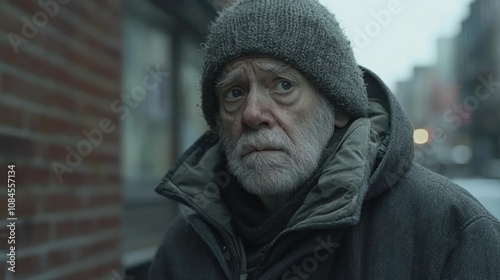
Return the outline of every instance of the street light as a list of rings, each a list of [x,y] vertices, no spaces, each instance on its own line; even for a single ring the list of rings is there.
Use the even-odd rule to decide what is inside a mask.
[[[421,145],[427,143],[429,140],[429,134],[427,130],[425,129],[415,129],[413,135],[414,142],[415,144],[419,144]]]

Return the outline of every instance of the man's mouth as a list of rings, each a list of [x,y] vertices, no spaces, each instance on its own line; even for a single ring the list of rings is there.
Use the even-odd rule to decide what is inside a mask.
[[[284,152],[282,149],[270,147],[252,147],[244,152],[242,156],[242,158],[248,155],[258,153],[278,152]]]

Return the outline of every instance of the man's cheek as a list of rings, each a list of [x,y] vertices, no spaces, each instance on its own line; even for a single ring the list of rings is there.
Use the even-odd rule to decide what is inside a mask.
[[[238,130],[238,118],[232,114],[229,114],[225,112],[221,112],[220,120],[221,124],[221,129],[222,129],[224,133],[230,132],[231,136],[235,136],[235,130]]]
[[[240,138],[242,134],[242,128],[241,123],[237,122],[236,120],[230,119],[225,124],[225,131],[230,138],[232,142],[237,142]]]

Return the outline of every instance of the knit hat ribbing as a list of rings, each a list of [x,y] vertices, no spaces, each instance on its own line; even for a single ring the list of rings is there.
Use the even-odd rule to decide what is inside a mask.
[[[316,0],[241,0],[221,13],[210,28],[210,32],[205,47],[206,52],[201,84],[202,88],[202,108],[206,121],[213,130],[216,126],[215,116],[219,113],[218,101],[215,92],[215,84],[219,73],[228,63],[238,58],[249,56],[270,56],[291,64],[315,84],[318,88],[336,107],[341,109],[352,117],[365,116],[368,105],[366,90],[362,77],[362,73],[355,60],[351,46],[334,16]]]

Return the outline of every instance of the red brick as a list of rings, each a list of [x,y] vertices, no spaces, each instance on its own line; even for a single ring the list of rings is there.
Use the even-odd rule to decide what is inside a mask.
[[[27,13],[26,17],[32,22],[33,22],[33,18],[32,20],[33,15],[39,11],[43,11],[43,10],[37,3],[37,1],[20,1],[10,0],[6,0],[4,1],[14,6],[16,6],[22,10],[26,13]],[[50,22],[50,16],[48,16]]]
[[[16,199],[16,207],[15,213],[17,217],[30,217],[36,214],[37,208],[37,206],[39,202],[39,198],[33,195],[27,194],[23,194],[19,193],[19,188],[15,187],[17,188],[17,193],[15,197]]]
[[[114,179],[108,181],[108,178],[102,176],[99,171],[100,167],[104,164],[113,164],[118,165],[119,163],[117,155],[104,155],[97,152],[93,153],[86,157],[82,157],[81,162],[74,168],[68,165],[66,161],[66,155],[69,153],[60,145],[51,145],[47,151],[47,159],[53,161],[50,163],[51,167],[51,171],[50,175],[53,179],[56,186],[86,187],[103,188],[113,184],[115,185],[121,182],[118,177],[109,177]],[[84,172],[80,167],[84,165],[89,166],[93,169]],[[59,154],[59,158],[55,156]],[[99,158],[103,160],[98,161]],[[72,157],[71,160],[75,160]]]
[[[103,143],[111,144],[115,144],[120,141],[119,124],[115,122],[111,124],[115,127],[111,133],[105,133],[100,127],[100,122],[105,118],[101,118],[97,121],[96,121],[91,125],[87,124],[80,127],[78,132],[79,134],[79,138],[83,140],[87,140],[89,138],[83,133],[85,129],[86,134],[91,134],[91,136],[96,138],[95,142],[99,145]],[[102,140],[96,136],[98,135],[102,135]],[[99,133],[94,132],[97,130]]]
[[[119,229],[121,224],[121,220],[119,216],[107,216],[103,217],[96,217],[81,219],[73,219],[61,221],[55,224],[55,231],[56,239],[59,240],[65,238],[79,236],[92,233],[96,233],[108,230]]]
[[[91,1],[74,1],[65,7],[74,14],[78,14],[82,20],[92,24],[96,28],[100,30],[111,38],[117,40],[121,40],[122,29],[122,25],[116,21],[115,17],[108,12],[106,5],[104,8],[101,0],[100,2],[94,1],[96,9],[92,8],[92,6],[87,4]]]
[[[23,222],[17,225],[16,232],[17,232],[16,237],[16,242],[20,244],[25,248],[30,246],[37,245],[48,242],[50,238],[50,222],[32,222],[24,220]]]
[[[122,200],[122,198],[121,194],[107,194],[105,195],[101,194],[97,194],[99,195],[94,195],[90,197],[90,207],[98,207],[103,206],[116,205],[121,204]]]
[[[69,152],[65,149],[67,145],[61,144],[50,144],[46,149],[45,151],[44,158],[50,161],[60,161],[61,163],[66,165],[66,157],[68,153]]]
[[[2,207],[1,209],[0,207],[0,219],[3,220],[8,217],[8,209],[6,207]],[[6,201],[4,200],[7,199],[7,196],[3,194],[0,194],[0,199],[2,199],[2,201]],[[0,247],[1,249],[1,245]]]
[[[79,132],[83,126],[68,121],[64,119],[57,118],[44,116],[37,114],[30,114],[30,127],[32,131],[43,134],[50,135],[63,135],[67,136],[78,137]]]
[[[15,76],[4,72],[2,82],[2,90],[5,95],[15,96],[17,98],[32,102],[32,103],[43,104],[48,107],[54,107],[72,114],[77,111],[76,100],[70,97],[66,96],[61,92],[57,90],[49,89],[45,88],[42,86],[29,81],[19,76]]]
[[[38,152],[37,148],[37,143],[31,140],[10,135],[4,135],[0,134],[0,154],[8,159],[13,157],[18,158],[27,158],[31,159]]]
[[[25,276],[32,275],[36,274],[41,271],[41,258],[37,255],[33,255],[31,256],[27,256],[22,258],[16,259],[16,278],[19,276]]]
[[[6,126],[21,129],[25,128],[25,125],[24,125],[26,117],[26,113],[22,110],[18,108],[8,105],[0,103],[0,112],[2,112],[2,116],[0,119],[0,126]]]
[[[8,34],[12,32],[12,33],[16,34],[21,37],[24,37],[22,33],[22,27],[24,23],[21,20],[21,18],[16,16],[5,9],[0,9],[0,18],[2,18],[2,31],[3,31]],[[15,54],[14,49],[11,47],[9,51],[10,54]]]
[[[107,277],[111,279],[117,279],[113,273],[115,270],[121,277],[121,267],[118,259],[111,262],[98,265],[92,268],[72,273],[61,277],[55,280],[64,280],[87,279],[95,279]],[[123,277],[123,280],[127,278]]]
[[[107,173],[105,178],[105,182],[111,184],[117,184],[117,185],[122,183],[122,179],[120,175],[119,174]]]
[[[1,229],[0,230],[0,250],[2,250],[6,251],[10,246],[7,242],[8,241],[9,233],[9,229],[5,227]],[[2,275],[1,272],[0,275]]]
[[[51,194],[46,196],[44,203],[43,212],[57,212],[73,210],[81,209],[84,207],[82,199],[78,195],[72,194]]]
[[[3,279],[8,279],[6,278],[7,274],[6,274],[7,272],[7,267],[6,269],[7,263],[5,262],[1,262],[0,265],[0,278]],[[0,247],[1,249],[1,245]],[[10,271],[9,273],[11,273]]]
[[[114,15],[115,17],[120,18],[122,17],[124,12],[123,7],[123,2],[121,1],[107,0],[103,0],[101,6],[108,11]]]
[[[94,230],[93,225],[93,221],[89,219],[82,219],[78,220],[67,220],[58,222],[55,226],[56,239],[59,240],[65,238],[77,236],[86,234],[90,233]]]
[[[55,239],[58,240],[76,235],[76,227],[75,223],[77,223],[73,220],[68,220],[60,222],[59,222],[55,224]]]
[[[121,77],[120,65],[119,62],[111,59],[114,63],[110,65],[105,65],[96,59],[96,57],[93,52],[97,50],[92,50],[89,52],[83,52],[75,48],[74,45],[69,45],[58,40],[58,38],[49,34],[40,32],[32,43],[37,45],[50,53],[58,55],[64,58],[69,62],[75,65],[85,69],[101,77],[114,81],[119,81]]]
[[[53,17],[49,16],[48,23],[49,24],[77,42],[87,46],[91,49],[97,50],[104,53],[114,59],[118,61],[120,60],[120,50],[110,47],[94,38],[85,31],[79,26],[71,22],[65,20],[63,16],[58,16],[65,8],[69,8],[71,2],[65,5],[59,5],[64,7],[60,12]],[[23,1],[7,0],[10,4],[19,8],[24,12],[27,19],[33,24],[33,15],[37,12],[43,9],[36,3],[39,1]],[[22,27],[24,24],[21,18],[15,18],[11,16],[6,12],[1,12],[4,10],[0,10],[0,18],[2,18],[2,24],[4,21],[8,22],[8,30],[20,36],[23,36],[22,31]],[[44,27],[38,28],[38,32],[33,38],[29,39],[30,43],[41,41],[41,34],[44,34]],[[120,20],[116,20],[115,25],[121,28]],[[22,44],[19,48],[22,49]]]
[[[56,24],[58,30],[71,38],[73,38],[79,43],[85,46],[90,49],[95,50],[106,55],[114,61],[121,62],[121,50],[106,45],[92,37],[80,31],[78,26],[75,26],[71,24],[66,24],[60,23],[62,24]],[[76,33],[79,36],[75,36]]]
[[[119,229],[121,225],[121,218],[118,216],[111,216],[107,217],[103,217],[96,219],[95,224],[95,230],[100,230]]]
[[[80,261],[90,257],[94,257],[96,255],[108,252],[119,252],[119,247],[120,243],[118,238],[113,238],[115,239],[111,239],[95,243],[82,246],[77,249],[77,261]]]
[[[68,249],[66,249],[56,250],[52,251],[47,254],[46,263],[48,268],[52,268],[68,264],[72,262],[72,248]]]
[[[0,59],[4,62],[20,69],[61,83],[76,89],[82,90],[88,94],[103,99],[103,98],[112,101],[120,94],[120,87],[118,83],[115,89],[111,91],[93,83],[83,80],[75,74],[71,74],[68,70],[63,67],[55,65],[48,60],[26,53],[16,55],[8,54],[8,49],[10,46],[6,43],[0,41]],[[38,67],[33,67],[34,64]]]
[[[62,181],[59,181],[59,179],[54,172],[54,177],[56,186],[71,187],[71,188],[84,187],[94,187],[92,188],[100,187],[104,187],[103,185],[102,178],[94,173],[85,173],[78,171],[74,171],[72,172],[65,172],[61,174]],[[59,163],[64,164],[64,161]]]
[[[66,113],[69,118],[58,118],[32,112],[27,108],[11,112],[4,101],[0,109],[4,118],[0,119],[0,126],[9,126],[51,136],[65,135],[74,150],[80,140],[87,140],[81,133],[82,129],[98,128],[98,119],[110,118],[116,126],[115,132],[104,135],[103,140],[108,146],[120,148],[120,114],[113,114],[109,108],[112,102],[121,96],[121,47],[123,4],[119,1],[98,1],[92,3],[69,1],[67,5],[61,5],[61,12],[53,17],[49,17],[47,27],[38,28],[37,34],[26,44],[19,45],[20,53],[16,55],[8,39],[0,42],[0,59],[6,67],[28,73],[44,82],[38,82],[21,75],[2,72],[0,94],[21,101],[42,106],[48,111],[57,109]],[[83,157],[81,166],[74,168],[73,172],[63,174],[63,183],[58,183],[52,164],[54,160],[66,165],[66,144],[45,141],[39,142],[10,135],[0,135],[0,151],[3,161],[19,159],[31,164],[33,160],[43,159],[45,166],[17,166],[18,199],[15,212],[21,217],[17,226],[17,242],[23,249],[52,241],[56,247],[40,255],[28,256],[17,260],[17,278],[37,278],[38,274],[57,268],[74,270],[77,253],[83,258],[89,259],[100,253],[111,252],[117,254],[114,260],[67,274],[60,279],[97,279],[114,278],[113,270],[120,271],[119,254],[119,237],[105,242],[97,242],[87,247],[60,248],[58,239],[71,237],[86,238],[98,232],[120,229],[121,224],[120,215],[109,214],[64,221],[46,221],[55,213],[75,211],[85,214],[87,209],[121,205],[120,175],[103,171],[103,166],[119,166],[121,155],[117,152],[102,151],[102,146],[94,149],[88,157]],[[22,1],[7,0],[4,9],[0,9],[2,28],[6,33],[13,32],[20,36],[23,23],[20,15],[10,10],[11,5],[21,11],[31,21],[34,13],[42,10],[37,0]],[[57,194],[44,193],[37,197],[31,193],[34,186],[45,186],[54,181],[57,192],[76,187],[86,195],[84,189],[106,188],[114,194],[102,195],[82,196],[72,192]],[[112,83],[116,87],[110,88],[93,79],[87,79],[73,71],[73,67],[87,71]],[[98,31],[97,36],[90,30],[66,17],[64,13],[81,19]],[[61,66],[47,56],[59,57],[66,63]],[[84,97],[95,97],[103,108]],[[104,36],[112,38],[118,45],[109,44]],[[47,222],[37,222],[32,219],[33,214]],[[5,263],[0,268],[0,279],[5,273]],[[27,53],[31,49],[41,51],[40,55]],[[72,40],[67,41],[56,33],[61,33]],[[6,191],[0,190],[2,201]],[[92,12],[93,5],[100,7]],[[45,81],[55,85],[45,85]]]
[[[112,102],[111,102],[107,105],[109,105],[106,110],[101,109],[89,104],[82,104],[82,107],[80,112],[82,115],[96,117],[100,119],[106,118],[110,119],[113,124],[114,125],[118,128],[119,125],[121,120],[120,119],[120,114],[115,113],[111,111],[111,107]]]
[[[68,154],[72,151],[71,156],[73,152],[77,154],[81,160],[80,164],[100,166],[98,165],[113,164],[118,164],[120,160],[120,156],[116,154],[106,154],[100,151],[98,151],[96,146],[92,145],[92,151],[87,155],[80,155],[78,148],[78,143],[74,145],[53,144],[49,145],[45,152],[44,158],[51,161],[57,161],[71,168],[71,166],[66,162],[66,158]],[[81,174],[89,177],[91,175],[95,178],[95,174]],[[99,182],[95,180],[90,180],[93,179],[88,177],[86,181]],[[76,162],[78,162],[73,155],[70,160]],[[77,175],[73,175],[79,180],[84,179]],[[83,135],[81,141],[88,141]],[[76,167],[71,169],[77,169]],[[75,171],[71,172],[75,174]]]
[[[77,187],[91,185],[99,184],[99,180],[95,174],[82,173],[80,172],[74,171],[70,173],[68,172],[61,175],[62,181],[56,183],[56,185],[61,184],[72,187]]]
[[[120,156],[116,154],[106,154],[99,152],[93,152],[86,157],[85,161],[89,164],[95,165],[114,164],[119,164],[120,158]]]
[[[41,167],[23,166],[18,166],[16,169],[17,185],[23,188],[28,186],[35,185],[48,186],[50,179],[50,173],[51,171],[48,166]]]
[[[111,59],[117,63],[115,69],[120,69],[120,62],[121,56],[120,51],[102,44],[91,37],[75,26],[56,15],[55,17],[49,19],[49,24],[59,30],[73,40],[72,43],[82,45],[94,51],[106,54]],[[76,51],[72,50],[72,46],[61,43],[60,39],[48,33],[45,28],[38,28],[37,34],[32,38],[27,39],[29,44],[35,44],[59,54],[67,59],[76,58],[94,60],[92,54],[85,54],[80,52],[77,56]],[[2,18],[2,29],[8,34],[11,32],[21,37],[25,37],[22,33],[22,28],[24,24],[20,17],[16,17],[9,11],[5,9],[0,9],[0,18]],[[12,55],[16,53],[11,45],[8,50],[8,54]],[[32,2],[23,5],[33,5],[37,1],[21,1],[21,3],[28,2]],[[33,13],[25,15],[32,23],[32,17]],[[20,44],[18,48],[23,54],[23,48],[25,44]],[[17,6],[18,2],[14,2],[13,0],[9,0],[13,6]],[[119,21],[114,21],[119,25]]]

